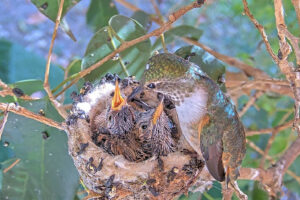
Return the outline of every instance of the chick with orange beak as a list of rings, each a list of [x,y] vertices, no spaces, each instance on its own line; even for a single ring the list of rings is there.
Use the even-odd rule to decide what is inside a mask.
[[[131,131],[134,126],[135,122],[135,112],[133,108],[129,105],[127,104],[127,100],[122,97],[120,89],[118,80],[116,80],[115,87],[114,95],[111,102],[111,106],[109,106],[107,112],[106,116],[107,126],[108,129],[112,135],[117,135],[121,136]]]
[[[173,123],[164,111],[163,99],[157,107],[138,114],[137,126],[139,130],[139,136],[143,144],[143,148],[145,152],[150,153],[157,156],[165,156],[172,152],[176,151],[176,140],[172,134],[172,129],[174,125]]]

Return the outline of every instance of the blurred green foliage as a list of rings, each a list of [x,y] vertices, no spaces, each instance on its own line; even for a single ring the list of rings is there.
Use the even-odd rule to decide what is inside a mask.
[[[0,144],[0,199],[52,199],[80,199],[81,195],[76,195],[79,185],[78,174],[67,152],[67,136],[62,132],[39,123],[10,113]],[[266,51],[258,32],[247,17],[243,13],[243,6],[241,0],[221,0],[208,2],[203,8],[193,10],[182,18],[175,22],[174,27],[164,34],[166,43],[170,52],[175,52],[184,57],[191,53],[197,53],[189,59],[197,64],[204,66],[204,71],[216,81],[223,75],[225,70],[236,72],[237,69],[215,60],[200,48],[189,46],[180,40],[182,36],[201,41],[217,51],[226,55],[235,57],[266,72],[273,78],[284,78]],[[75,78],[81,70],[89,67],[99,61],[123,43],[141,36],[158,26],[150,21],[151,17],[148,13],[151,6],[150,1],[144,2],[129,1],[145,11],[132,12],[132,17],[116,14],[124,12],[112,4],[112,0],[91,0],[86,16],[86,22],[95,33],[87,46],[85,55],[81,58],[73,60],[66,69],[52,64],[50,74],[50,85],[59,92],[62,88],[64,70],[69,71],[66,83]],[[19,104],[35,112],[43,109],[47,117],[59,122],[63,121],[51,105],[44,92],[42,84],[44,78],[45,60],[26,50],[12,41],[0,40],[0,79],[9,84],[10,87],[17,87],[23,90],[28,95],[39,92],[42,98],[40,100],[27,102],[17,99]],[[155,50],[162,51],[161,37],[154,40],[146,40],[122,52],[115,58],[105,63],[67,91],[65,103],[71,102],[69,96],[70,92],[81,87],[85,80],[94,81],[108,72],[121,74],[121,76],[134,75],[140,78],[147,60]],[[255,130],[279,125],[293,118],[293,100],[288,97],[266,93],[241,117],[246,129]],[[278,41],[275,23],[273,1],[265,0],[258,1],[248,0],[249,7],[256,19],[264,26],[274,52],[278,51]],[[269,155],[275,160],[279,158],[297,136],[290,128],[279,132],[270,148]],[[257,182],[243,180],[238,182],[242,190],[252,199],[267,199],[268,195]],[[59,0],[31,0],[39,10],[55,22]],[[188,197],[181,195],[180,200],[191,199],[222,199],[221,185],[215,182],[210,190],[203,193],[189,193]],[[285,9],[285,19],[290,32],[299,36],[300,33],[295,11],[290,1],[283,1]],[[163,16],[167,16],[175,10],[193,1],[175,1],[167,0],[161,1],[160,8]],[[300,184],[293,178],[287,175],[284,178],[285,193],[298,199],[300,194]],[[249,147],[243,163],[243,167],[259,167],[261,158],[260,154]],[[248,137],[254,143],[264,150],[271,134]],[[2,171],[17,158],[21,158],[20,163],[7,173],[3,175]],[[63,15],[80,0],[65,0]],[[300,177],[300,157],[289,168]],[[237,107],[241,109],[250,98],[244,95],[239,98]],[[0,97],[0,102],[16,102],[13,97]],[[51,136],[44,141],[42,131],[46,131]],[[289,62],[296,62],[293,53],[289,58]],[[266,162],[265,168],[272,163]]]

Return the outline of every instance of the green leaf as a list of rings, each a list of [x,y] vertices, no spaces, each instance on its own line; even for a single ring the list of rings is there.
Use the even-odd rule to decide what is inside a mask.
[[[5,161],[14,157],[15,155],[13,151],[10,146],[8,146],[4,145],[4,142],[7,142],[5,141],[3,142],[1,139],[0,144],[0,163],[4,162]]]
[[[44,76],[46,64],[46,60],[36,55],[32,52],[26,50],[21,46],[6,40],[0,40],[0,79],[6,83],[14,83],[21,80],[31,79],[44,80]],[[58,80],[63,80],[63,71],[56,66],[51,64],[49,80],[51,87],[60,82]]]
[[[255,182],[254,185],[254,187],[252,191],[252,199],[269,199],[269,196],[267,192],[261,188],[261,187],[258,182]]]
[[[76,59],[74,60],[69,64],[68,69],[69,70],[68,77],[74,76],[80,72],[81,70],[82,60],[80,59]],[[78,91],[83,87],[84,81],[85,80],[81,79],[76,83],[77,89]]]
[[[43,82],[40,80],[28,79],[30,80],[27,80],[19,81],[11,85],[14,87],[21,89],[25,94],[30,95],[35,92],[39,91],[43,91],[44,90],[43,86]]]
[[[291,133],[290,129],[286,129],[288,130],[281,131],[275,138],[270,149],[269,154],[272,156],[282,153],[287,147],[289,143],[289,136]]]
[[[89,8],[86,15],[86,19],[87,23],[94,31],[98,30],[103,27],[107,25],[110,18],[114,15],[118,14],[118,12],[115,5],[112,0],[91,0]]]
[[[2,191],[2,187],[4,187],[2,185],[3,175],[2,171],[0,171],[0,191]],[[1,164],[0,166],[1,168]]]
[[[219,79],[225,74],[225,67],[220,61],[210,54],[199,47],[193,46],[186,46],[179,49],[175,52],[175,54],[184,58],[189,58],[189,60],[197,65],[211,78],[218,83],[219,83]]]
[[[188,37],[193,40],[199,40],[199,39],[203,33],[203,31],[192,26],[186,25],[181,25],[176,27],[175,27],[164,33],[165,43],[166,44],[172,43],[176,38],[176,36],[179,37]],[[162,48],[162,42],[160,36],[155,42],[152,48],[153,51],[157,50],[161,48]]]
[[[68,77],[69,77],[80,72],[81,70],[81,66],[82,60],[80,59],[76,59],[72,61],[68,66],[66,70],[68,70]]]
[[[200,199],[198,198],[202,195],[201,194],[200,192],[196,192],[194,193],[190,192],[189,191],[188,196],[182,195],[177,199],[180,200],[195,200]]]
[[[31,1],[38,9],[38,10],[50,19],[55,22],[57,15],[60,2],[59,0],[31,0]],[[64,2],[62,14],[61,18],[63,18],[69,9],[70,9],[80,1],[81,0],[65,0]]]
[[[149,29],[152,22],[150,17],[149,14],[148,14],[143,11],[138,11],[134,12],[134,13],[131,18],[136,20],[137,21],[143,26],[145,30],[148,30]]]
[[[129,41],[141,36],[146,33],[142,26],[136,21],[130,18],[120,15],[116,15],[110,19],[109,23],[109,27],[105,27],[97,31],[89,43],[84,57],[82,61],[82,68],[86,69],[106,56],[110,53],[114,51],[114,45],[117,49],[121,44],[120,40],[125,41]],[[127,49],[119,54],[122,59],[126,69],[129,73],[129,75],[134,75],[138,78],[141,77],[144,70],[144,67],[148,60],[150,56],[150,52],[151,48],[150,39],[139,43]],[[122,77],[127,76],[125,71],[120,63],[119,58],[114,60],[110,60],[105,63],[100,67],[85,77],[86,80],[93,81],[109,72],[118,74]]]
[[[0,193],[0,200],[5,198],[22,200],[23,199],[47,199],[51,200],[64,199],[73,199],[78,185],[78,175],[67,149],[67,137],[64,132],[27,118],[10,113],[2,136],[3,140],[10,142],[10,147],[14,150],[16,158],[20,158],[20,162],[8,172],[3,175],[3,189]],[[41,109],[45,110],[46,117],[53,119],[57,121],[62,121],[58,114],[49,101],[41,99],[36,101],[29,102],[20,100],[20,105],[36,113]],[[42,131],[46,131],[50,137],[45,140],[42,136]]]

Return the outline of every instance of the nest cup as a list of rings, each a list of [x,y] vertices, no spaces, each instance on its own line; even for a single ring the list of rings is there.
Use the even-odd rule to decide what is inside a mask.
[[[86,83],[79,94],[73,93],[72,97],[74,101],[72,110],[66,122],[67,124],[69,153],[72,157],[75,165],[85,186],[91,191],[95,192],[95,197],[105,199],[172,199],[191,190],[203,190],[205,186],[201,179],[200,174],[204,166],[204,163],[193,150],[185,140],[178,125],[175,108],[166,104],[171,102],[165,96],[164,111],[171,122],[176,133],[176,145],[173,151],[166,155],[158,156],[153,154],[141,160],[134,161],[126,159],[126,150],[121,154],[117,154],[109,151],[95,141],[95,133],[98,136],[102,134],[111,139],[110,133],[101,133],[101,130],[106,130],[107,126],[107,111],[111,103],[115,88],[115,82],[118,78],[122,95],[126,98],[131,94],[134,89],[138,87],[140,83],[132,77],[128,77],[122,80],[116,75],[108,74],[94,85]],[[145,87],[142,93],[136,96],[137,101],[146,105],[152,108],[156,108],[160,102],[159,95],[149,88]],[[133,100],[127,103],[133,108],[135,113],[144,112],[147,110]],[[126,135],[117,139],[121,141],[131,134],[130,132]]]

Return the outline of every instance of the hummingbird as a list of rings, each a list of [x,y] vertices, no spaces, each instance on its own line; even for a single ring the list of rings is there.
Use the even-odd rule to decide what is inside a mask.
[[[246,151],[245,138],[245,132],[234,105],[228,97],[222,92],[217,84],[202,71],[200,67],[178,56],[168,53],[161,53],[150,58],[147,65],[142,78],[142,84],[151,89],[168,97],[174,102],[178,117],[182,134],[191,146],[198,154],[203,156],[210,174],[217,180],[221,182],[225,181],[226,185],[229,183],[235,188],[237,179],[239,175],[239,169]],[[138,93],[138,88],[135,93]]]

